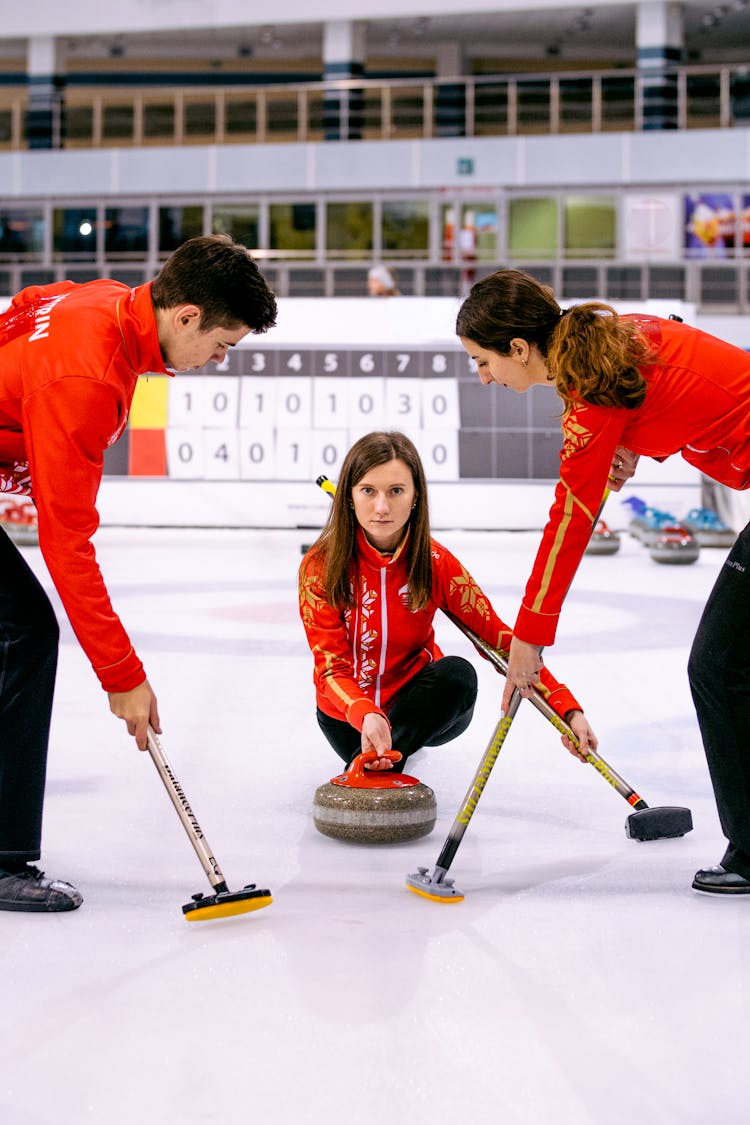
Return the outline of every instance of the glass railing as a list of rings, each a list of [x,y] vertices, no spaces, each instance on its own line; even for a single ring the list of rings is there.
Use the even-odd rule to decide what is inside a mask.
[[[750,262],[741,260],[718,262],[688,261],[657,264],[619,261],[593,264],[528,260],[514,263],[550,286],[565,300],[579,300],[593,297],[616,302],[656,300],[688,303],[705,315],[750,315]],[[279,297],[364,297],[367,293],[367,262],[348,265],[340,263],[271,260],[260,255],[263,273]],[[108,261],[86,266],[74,260],[63,260],[52,265],[0,262],[0,297],[7,296],[28,285],[47,284],[67,279],[82,282],[101,276],[111,277],[133,287],[153,278],[159,263]],[[398,263],[398,283],[403,296],[464,297],[471,283],[505,263],[489,264],[468,271],[457,266],[414,261]]]
[[[51,132],[63,148],[320,141],[335,138],[374,140],[455,136],[501,136],[638,131],[645,127],[644,103],[653,112],[653,90],[662,90],[656,112],[676,128],[729,128],[750,123],[750,65],[680,67],[656,73],[629,70],[475,76],[447,81],[418,79],[364,80],[257,86],[159,88],[78,87],[71,82],[57,111]],[[27,92],[23,88],[0,89],[0,149],[26,149]]]

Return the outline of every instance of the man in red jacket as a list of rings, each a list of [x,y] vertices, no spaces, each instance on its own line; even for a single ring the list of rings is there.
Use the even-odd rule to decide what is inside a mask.
[[[221,360],[248,332],[262,333],[275,324],[276,301],[246,248],[221,235],[191,239],[175,251],[153,281],[133,289],[111,280],[32,287],[20,292],[0,319],[0,492],[32,494],[38,512],[39,542],[43,557],[74,631],[108,696],[111,711],[125,722],[139,749],[146,749],[148,724],[160,732],[157,702],[142,665],[112,607],[91,540],[99,522],[96,507],[105,451],[123,432],[139,375],[196,369]],[[9,537],[0,529],[0,909],[27,911],[74,910],[82,898],[71,884],[45,879],[32,862],[40,857],[43,797],[59,630],[49,598]]]

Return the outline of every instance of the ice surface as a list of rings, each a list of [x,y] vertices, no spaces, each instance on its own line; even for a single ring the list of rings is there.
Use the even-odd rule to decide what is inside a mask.
[[[68,627],[64,625],[49,772],[42,867],[78,885],[86,901],[77,913],[55,916],[0,914],[5,971],[0,1017],[0,1120],[5,1125],[191,1125],[195,1123],[288,1125],[456,1125],[738,1125],[748,1119],[740,1059],[748,1053],[750,900],[725,901],[691,891],[694,870],[719,861],[724,848],[684,672],[691,637],[724,552],[705,550],[693,567],[659,567],[638,543],[625,537],[618,556],[585,558],[566,605],[557,644],[545,654],[551,669],[583,700],[606,760],[651,804],[690,805],[696,829],[683,839],[642,844],[625,838],[626,802],[594,771],[565,753],[553,728],[528,704],[520,710],[450,870],[466,901],[437,905],[406,891],[405,876],[421,865],[432,867],[497,721],[502,681],[479,656],[480,694],[473,723],[460,740],[411,758],[408,769],[436,791],[439,818],[432,836],[394,847],[354,846],[320,836],[310,817],[314,789],[340,770],[315,723],[310,658],[296,610],[296,574],[304,533],[103,529],[95,541],[111,593],[159,696],[164,748],[232,889],[252,881],[272,891],[272,907],[230,920],[187,924],[180,906],[209,885],[147,754],[139,754],[108,705]],[[457,553],[512,623],[537,541],[534,534],[445,532],[437,536]],[[474,654],[465,638],[443,619],[438,634],[446,651]],[[49,584],[37,549],[24,553]]]

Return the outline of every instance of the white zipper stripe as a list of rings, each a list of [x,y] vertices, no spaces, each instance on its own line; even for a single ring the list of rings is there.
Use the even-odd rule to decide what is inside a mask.
[[[380,592],[381,600],[381,649],[379,667],[376,681],[375,700],[376,706],[381,707],[381,681],[386,665],[386,654],[388,635],[388,623],[386,593],[386,580],[387,566],[381,567],[381,588]]]
[[[355,607],[352,617],[352,624],[351,643],[354,666],[354,679],[359,682],[360,669],[361,665],[360,657],[359,628],[359,613],[358,604],[355,591],[355,596],[354,603]]]

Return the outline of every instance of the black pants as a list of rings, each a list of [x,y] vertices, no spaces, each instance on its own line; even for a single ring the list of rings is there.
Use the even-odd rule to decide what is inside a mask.
[[[689,679],[723,832],[730,843],[721,864],[728,870],[750,879],[750,528],[749,524],[739,536],[720,572],[704,610],[689,658]]]
[[[59,627],[49,599],[20,552],[0,528],[0,869],[4,860],[17,862],[32,861],[40,858],[42,818],[50,721],[57,663]]]
[[[394,763],[394,769],[401,772],[408,757],[423,747],[441,745],[455,738],[466,730],[472,718],[478,687],[476,672],[472,664],[460,657],[446,656],[428,665],[405,686],[391,705],[388,715],[392,730],[392,747],[403,755],[401,761]],[[333,749],[348,765],[361,751],[361,733],[347,722],[329,717],[318,709],[317,714],[318,723]]]

